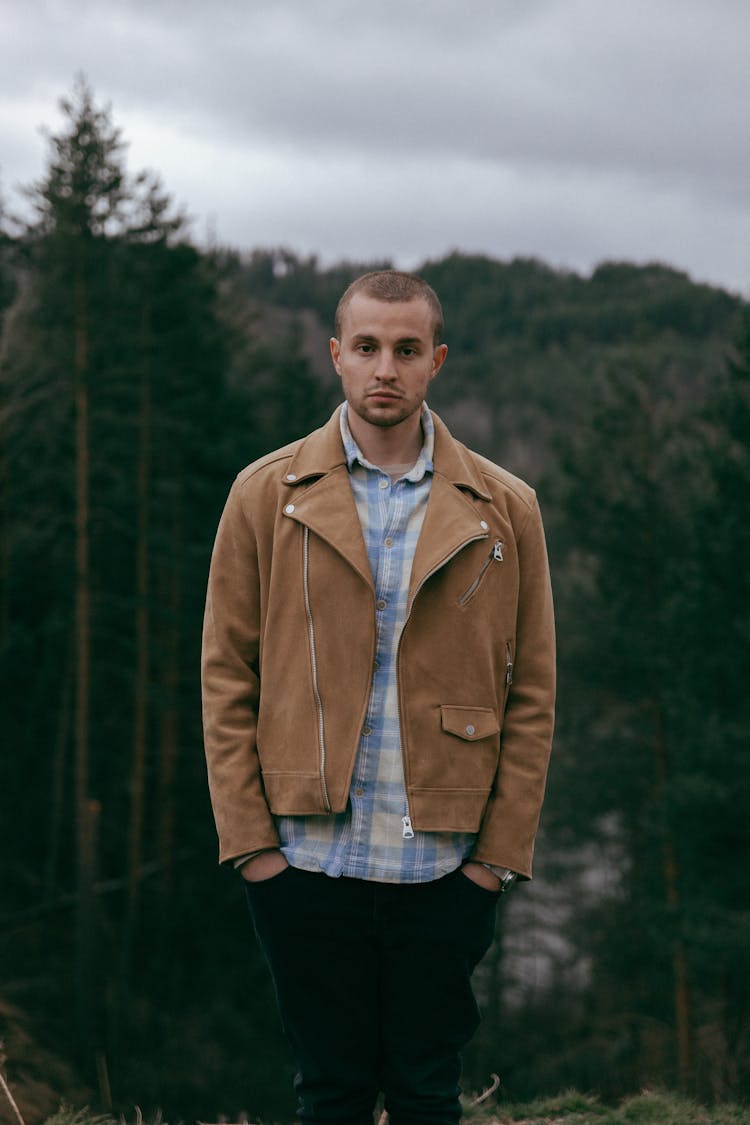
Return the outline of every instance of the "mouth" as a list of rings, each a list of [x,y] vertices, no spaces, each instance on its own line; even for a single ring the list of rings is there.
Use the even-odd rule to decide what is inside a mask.
[[[401,398],[402,396],[395,392],[382,390],[375,390],[377,391],[370,392],[367,397],[371,399],[379,399],[387,401],[395,401]]]

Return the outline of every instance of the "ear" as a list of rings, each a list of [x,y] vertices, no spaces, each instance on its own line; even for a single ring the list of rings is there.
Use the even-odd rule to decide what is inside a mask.
[[[448,347],[446,344],[442,344],[435,347],[433,354],[433,365],[430,377],[433,378],[439,371],[446,359],[448,351]]]
[[[333,336],[329,341],[331,356],[334,368],[339,376],[341,376],[340,361],[340,350],[341,352],[340,341]]]

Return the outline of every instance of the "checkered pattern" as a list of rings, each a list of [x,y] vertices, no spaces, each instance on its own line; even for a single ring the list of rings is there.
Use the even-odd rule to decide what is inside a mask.
[[[386,472],[366,461],[351,436],[345,403],[341,412],[341,431],[352,487],[375,585],[377,633],[376,655],[370,699],[356,759],[347,811],[330,817],[278,817],[277,825],[284,853],[293,867],[384,882],[409,883],[431,881],[457,868],[470,853],[475,838],[472,834],[415,832],[412,838],[404,838],[404,818],[409,816],[400,737],[396,664],[399,638],[405,622],[412,561],[430,493],[433,470],[434,425],[426,406],[422,415],[424,443],[417,462],[410,471],[393,482]]]

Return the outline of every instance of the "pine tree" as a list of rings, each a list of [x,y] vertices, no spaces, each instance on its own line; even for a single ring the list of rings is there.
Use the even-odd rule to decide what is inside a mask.
[[[11,446],[11,475],[24,483],[26,505],[17,500],[16,542],[29,536],[21,511],[34,511],[53,579],[46,588],[48,603],[28,602],[42,629],[54,630],[58,658],[38,684],[56,703],[24,726],[29,743],[55,746],[46,870],[49,895],[59,882],[66,839],[67,774],[73,776],[77,904],[75,993],[81,1056],[89,1063],[105,1032],[99,986],[105,978],[119,978],[106,1014],[112,1042],[126,1050],[133,991],[143,969],[138,945],[141,926],[163,931],[167,901],[150,916],[143,909],[142,883],[151,866],[172,871],[175,851],[176,751],[188,722],[192,741],[199,737],[193,706],[179,719],[181,684],[194,681],[195,637],[183,638],[185,611],[179,590],[184,580],[201,593],[190,595],[190,621],[201,597],[215,512],[202,483],[191,484],[195,465],[207,460],[205,428],[223,408],[224,349],[215,315],[213,282],[198,253],[186,241],[184,221],[154,175],[127,176],[119,132],[81,79],[63,103],[64,127],[50,139],[50,162],[45,176],[30,192],[37,216],[22,239],[30,290],[22,318],[23,346],[11,357],[14,395],[24,402]],[[125,886],[124,909],[102,904],[93,892],[98,872],[108,871]],[[96,949],[97,933],[116,932],[122,955],[104,965]],[[160,779],[161,806],[149,802],[151,777]],[[178,528],[187,557],[177,557],[170,536]],[[198,524],[201,546],[195,553],[193,519]],[[74,751],[71,771],[65,762],[70,741]],[[56,456],[39,459],[45,447]]]
[[[128,195],[120,134],[111,123],[109,111],[96,108],[91,90],[83,78],[77,80],[72,97],[60,100],[65,122],[61,132],[49,136],[50,159],[45,177],[30,192],[37,218],[27,233],[36,268],[43,279],[40,296],[50,314],[58,315],[60,383],[72,392],[75,435],[75,702],[74,707],[76,848],[78,912],[77,963],[78,1024],[80,1041],[86,1049],[92,1040],[93,884],[95,874],[99,805],[90,794],[91,649],[92,585],[91,560],[91,386],[97,372],[97,342],[93,325],[99,314],[99,294],[105,274],[108,241],[122,236]]]
[[[733,1096],[742,1091],[742,1078],[750,1069],[750,879],[744,859],[750,850],[750,825],[746,814],[750,803],[750,697],[746,688],[750,665],[750,530],[746,514],[750,483],[750,316],[746,313],[735,347],[711,388],[706,417],[703,457],[709,488],[696,498],[693,581],[700,612],[692,618],[692,637],[685,639],[683,739],[694,748],[691,770],[680,793],[679,814],[701,830],[688,835],[688,857],[694,899],[687,934],[696,975],[702,984],[699,1034],[704,1047],[701,1070],[704,1083],[718,1099]]]
[[[623,912],[610,914],[617,922],[598,972],[598,988],[612,970],[622,1006],[635,1015],[633,1031],[635,1073],[648,1073],[650,1047],[642,1034],[652,1019],[670,1023],[674,1032],[674,1075],[683,1088],[692,1084],[695,1028],[690,974],[684,938],[685,902],[684,827],[675,820],[675,797],[688,764],[676,722],[683,690],[681,652],[687,596],[685,556],[695,530],[688,489],[701,486],[695,423],[686,412],[680,389],[658,366],[606,369],[592,388],[590,411],[567,463],[570,485],[567,508],[574,545],[561,591],[563,690],[576,692],[576,727],[566,735],[580,747],[570,779],[577,797],[568,814],[590,840],[597,825],[605,836],[615,822],[621,851],[620,899]],[[565,615],[569,612],[578,617],[577,628]]]

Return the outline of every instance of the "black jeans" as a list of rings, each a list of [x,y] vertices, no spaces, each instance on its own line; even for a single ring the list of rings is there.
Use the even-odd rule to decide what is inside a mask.
[[[269,880],[245,885],[254,925],[271,970],[284,1028],[297,1064],[298,1115],[301,1122],[371,1125],[378,1091],[382,1089],[392,1125],[452,1125],[460,1120],[459,1089],[460,1051],[475,1031],[480,1018],[470,983],[471,971],[492,943],[497,895],[480,888],[459,870],[434,882],[421,884],[386,884],[314,874],[290,867]]]

